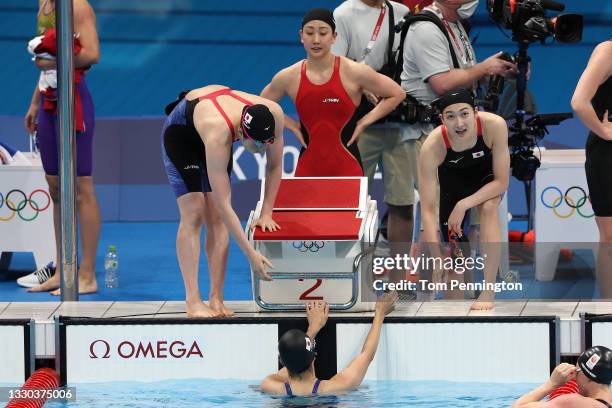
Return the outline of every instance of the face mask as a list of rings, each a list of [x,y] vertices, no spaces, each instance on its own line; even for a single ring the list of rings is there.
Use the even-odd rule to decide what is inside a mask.
[[[479,2],[479,0],[474,0],[463,4],[457,9],[457,13],[459,17],[463,20],[472,17],[476,10]]]
[[[266,149],[266,144],[245,138],[242,138],[242,143],[246,150],[253,154],[258,153],[263,155],[265,153]]]

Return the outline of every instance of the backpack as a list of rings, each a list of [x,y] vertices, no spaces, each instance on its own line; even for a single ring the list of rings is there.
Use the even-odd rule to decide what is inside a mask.
[[[403,51],[406,37],[410,26],[414,23],[422,21],[427,21],[436,25],[444,35],[448,42],[451,57],[454,69],[459,69],[460,67],[457,57],[448,32],[439,17],[434,13],[428,10],[425,10],[418,14],[414,15],[410,13],[406,14],[402,21],[404,22],[401,28],[400,44],[393,59],[394,63],[391,78],[400,85],[401,81],[400,77],[403,70]]]

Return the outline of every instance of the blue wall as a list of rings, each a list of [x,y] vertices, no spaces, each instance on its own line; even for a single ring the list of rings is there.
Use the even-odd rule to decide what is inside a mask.
[[[175,219],[177,215],[173,197],[166,185],[159,150],[159,127],[163,106],[181,90],[213,83],[224,84],[257,94],[277,70],[305,57],[297,33],[302,15],[311,7],[336,7],[341,1],[324,0],[260,1],[238,0],[223,2],[204,0],[90,0],[96,12],[101,45],[101,63],[93,68],[88,76],[98,115],[95,146],[94,173],[105,220],[142,220]],[[533,61],[529,88],[535,94],[539,112],[570,112],[569,102],[577,81],[595,44],[612,36],[612,1],[600,0],[589,1],[567,0],[566,11],[584,13],[586,26],[582,42],[578,44],[533,45],[529,51]],[[5,97],[0,99],[0,117],[0,138],[24,149],[27,143],[21,117],[27,109],[38,73],[26,51],[27,41],[35,34],[35,0],[1,0],[0,5],[0,48],[3,54],[0,69]],[[476,51],[480,60],[500,50],[514,51],[516,46],[487,18],[484,1],[474,19],[472,35],[477,36]],[[549,147],[583,147],[587,130],[575,119],[553,129],[545,141]],[[509,196],[511,212],[525,213],[523,188],[516,180],[512,180]],[[254,200],[257,183],[252,180],[240,183],[235,190],[239,202],[249,195],[248,203]],[[246,174],[253,178],[256,163],[245,155],[241,158]],[[285,101],[283,107],[287,113],[295,113],[293,105]]]
[[[101,63],[92,69],[89,78],[99,116],[160,115],[162,106],[180,90],[211,83],[226,84],[245,91],[259,92],[276,71],[304,57],[304,52],[297,35],[301,17],[308,8],[320,6],[334,9],[341,1],[327,0],[258,1],[238,0],[223,2],[204,0],[91,0],[96,13],[102,53]],[[579,12],[585,15],[586,27],[583,43],[573,45],[533,46],[530,50],[533,60],[531,88],[536,95],[540,110],[544,112],[567,111],[574,85],[583,69],[594,44],[612,35],[612,2],[603,0],[586,1],[566,0],[567,12]],[[4,92],[12,97],[0,99],[0,114],[21,115],[27,108],[37,73],[25,49],[27,41],[35,34],[35,0],[1,0],[0,5],[0,25],[3,29],[0,39],[4,64],[0,64],[0,77],[12,79],[3,84]],[[477,54],[481,60],[499,50],[513,51],[514,45],[487,19],[485,1],[481,0],[474,24],[474,35],[479,34],[476,46]],[[287,112],[294,112],[293,106],[285,105]]]

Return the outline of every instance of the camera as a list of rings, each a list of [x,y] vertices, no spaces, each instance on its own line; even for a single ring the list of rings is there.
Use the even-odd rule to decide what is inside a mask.
[[[557,42],[571,43],[581,41],[583,26],[583,16],[578,14],[562,14],[552,18],[546,18],[546,11],[564,11],[565,5],[552,0],[487,0],[487,7],[490,17],[505,28],[512,29],[513,41],[529,43],[539,41],[543,42],[547,37],[552,36]]]
[[[484,99],[477,99],[477,105],[483,107],[487,111],[492,112],[496,112],[499,107],[499,99],[504,90],[505,82],[505,78],[501,75],[492,75],[489,79],[488,87],[487,88],[487,92]],[[504,52],[498,57],[504,60],[510,62],[516,63],[515,59],[508,52]]]
[[[410,124],[421,123],[429,124],[430,123],[434,123],[436,114],[433,108],[429,105],[423,104],[411,95],[406,94],[406,98],[390,113],[387,119],[392,122],[397,122]]]
[[[530,149],[520,147],[520,148],[512,150],[511,159],[512,176],[521,181],[532,181],[538,168],[540,167],[541,162],[533,153]]]
[[[537,145],[538,141],[542,139],[548,133],[547,126],[554,126],[558,125],[563,121],[572,117],[572,113],[556,113],[552,114],[544,114],[536,115],[527,120],[523,129],[511,128],[513,134],[509,139],[509,144],[511,151],[511,160],[512,176],[522,181],[531,181],[535,176],[536,171],[540,166],[540,160],[533,154],[533,150]]]

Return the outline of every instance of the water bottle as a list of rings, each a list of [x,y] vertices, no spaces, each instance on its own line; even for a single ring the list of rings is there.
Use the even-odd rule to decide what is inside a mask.
[[[105,288],[114,288],[118,287],[118,279],[117,274],[118,262],[118,258],[116,252],[116,247],[113,245],[109,245],[109,250],[105,257],[104,263],[105,275]]]

